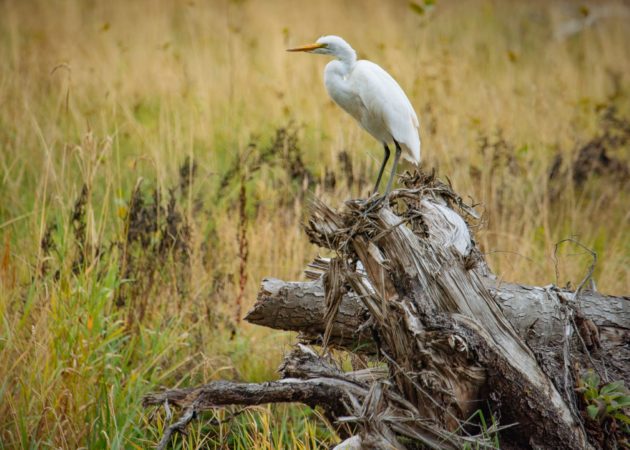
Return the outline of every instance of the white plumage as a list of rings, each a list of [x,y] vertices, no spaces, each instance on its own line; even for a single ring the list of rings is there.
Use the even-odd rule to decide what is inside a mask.
[[[375,193],[378,189],[382,174],[390,153],[388,144],[394,143],[396,150],[392,171],[386,189],[386,195],[389,193],[400,155],[416,165],[421,161],[421,147],[419,135],[419,120],[409,100],[400,86],[389,74],[378,65],[366,60],[357,61],[356,53],[346,41],[337,36],[323,36],[315,43],[292,49],[288,51],[301,51],[334,56],[336,59],[327,64],[324,73],[325,86],[331,98],[343,109],[356,119],[363,128],[384,145],[385,157],[376,182]]]

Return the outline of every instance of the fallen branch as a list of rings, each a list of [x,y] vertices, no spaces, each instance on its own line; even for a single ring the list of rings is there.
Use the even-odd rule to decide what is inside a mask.
[[[304,343],[321,345],[325,327],[324,315],[325,309],[322,280],[290,282],[269,278],[262,281],[257,301],[244,318],[250,323],[275,329],[300,332],[300,339]],[[542,287],[497,282],[495,278],[481,277],[483,284],[497,300],[507,318],[521,337],[534,347],[548,346],[550,342],[560,342],[564,335],[563,325],[557,313],[562,304],[574,296],[574,292],[550,286]],[[581,295],[581,306],[584,316],[589,318],[598,329],[601,343],[607,351],[628,350],[627,343],[630,339],[630,298],[603,295],[593,291],[584,291]],[[374,353],[375,349],[368,321],[369,317],[368,311],[354,292],[348,292],[343,295],[331,332],[330,344],[355,352]]]
[[[280,369],[283,380],[264,383],[242,383],[223,381],[215,381],[196,388],[174,389],[147,395],[143,401],[144,407],[172,405],[184,410],[179,420],[167,428],[158,447],[164,449],[175,432],[181,432],[199,413],[230,405],[252,406],[268,403],[284,403],[301,402],[314,408],[319,405],[330,420],[345,424],[353,424],[370,422],[371,432],[362,436],[363,448],[403,448],[395,438],[396,434],[420,441],[429,448],[442,449],[457,449],[468,443],[479,443],[483,446],[491,445],[481,436],[462,436],[444,431],[424,419],[413,405],[383,384],[387,377],[379,368],[345,373],[304,346],[298,346],[285,359]]]

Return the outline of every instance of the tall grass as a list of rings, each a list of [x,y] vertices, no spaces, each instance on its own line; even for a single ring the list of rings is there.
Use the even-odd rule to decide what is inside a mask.
[[[292,336],[235,324],[235,300],[242,299],[244,312],[254,300],[258,282],[266,275],[295,280],[315,251],[299,229],[309,191],[335,201],[368,193],[380,159],[381,148],[328,99],[321,80],[325,57],[286,54],[283,49],[331,33],[342,35],[364,56],[387,68],[407,91],[421,118],[425,168],[437,167],[461,193],[479,201],[486,215],[476,235],[495,272],[506,279],[536,284],[579,282],[589,258],[565,247],[557,262],[552,257],[554,242],[573,235],[600,255],[595,277],[601,291],[626,294],[630,287],[630,245],[627,173],[592,158],[588,180],[573,181],[580,153],[589,142],[622,166],[629,161],[626,130],[629,106],[630,33],[622,18],[609,17],[561,41],[552,36],[561,23],[593,13],[576,3],[468,1],[442,1],[422,16],[406,2],[341,2],[165,1],[7,1],[0,3],[0,370],[0,448],[144,448],[158,441],[164,416],[151,417],[140,408],[141,395],[164,385],[191,385],[220,377],[256,381],[270,380]],[[295,406],[259,407],[218,425],[203,420],[178,447],[313,448],[336,437],[315,412]],[[230,415],[219,410],[216,420]]]

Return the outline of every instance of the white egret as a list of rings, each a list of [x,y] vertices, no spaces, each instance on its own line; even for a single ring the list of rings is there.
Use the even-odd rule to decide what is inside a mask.
[[[388,144],[393,142],[396,150],[390,177],[388,181],[384,198],[389,194],[400,156],[417,165],[420,163],[421,149],[418,118],[409,100],[399,85],[386,71],[376,64],[366,60],[357,60],[356,52],[344,39],[333,35],[320,37],[315,43],[287,50],[291,52],[306,52],[334,56],[336,59],[328,63],[324,72],[324,83],[331,98],[357,121],[368,132],[383,144],[385,154],[373,192],[377,193],[383,172],[390,155]]]

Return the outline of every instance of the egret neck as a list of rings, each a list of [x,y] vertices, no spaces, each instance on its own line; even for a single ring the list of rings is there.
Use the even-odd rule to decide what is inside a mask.
[[[352,91],[348,85],[347,79],[356,64],[357,58],[356,53],[352,47],[344,42],[345,45],[341,45],[336,48],[334,55],[336,58],[327,64],[324,73],[324,82],[327,90],[332,99],[343,108],[352,107],[351,103],[356,100],[356,96]]]

